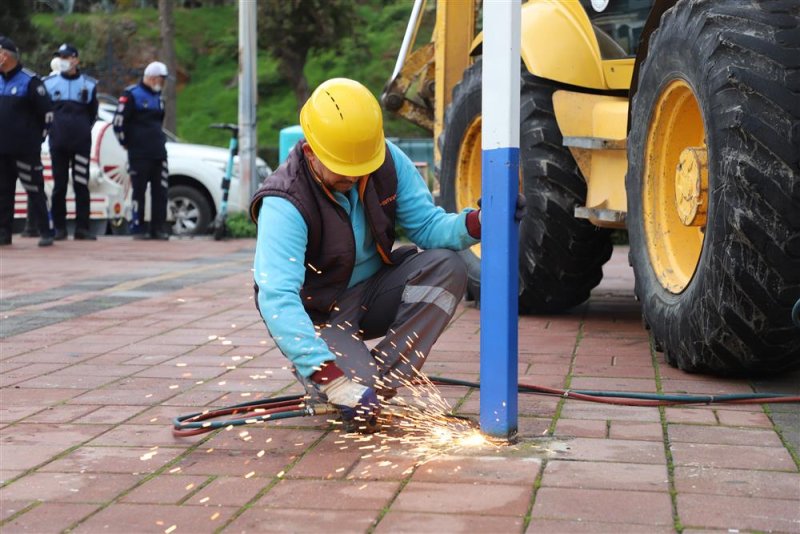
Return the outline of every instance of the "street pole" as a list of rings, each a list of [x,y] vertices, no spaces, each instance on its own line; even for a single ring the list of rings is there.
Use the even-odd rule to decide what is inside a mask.
[[[256,73],[257,45],[256,22],[257,17],[256,0],[239,0],[239,106],[238,113],[239,135],[239,152],[240,206],[247,207],[258,185],[256,177],[256,151],[257,147],[256,128],[256,108],[257,92]]]
[[[513,219],[519,185],[520,38],[520,0],[483,1],[484,57],[492,60],[483,62],[482,85],[482,217],[480,376],[480,429],[488,435],[508,440],[515,438],[518,426],[518,278],[519,230]]]

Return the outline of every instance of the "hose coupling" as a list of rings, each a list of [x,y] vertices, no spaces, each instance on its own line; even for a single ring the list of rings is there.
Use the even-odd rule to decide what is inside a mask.
[[[321,415],[333,413],[338,413],[337,409],[331,405],[326,403],[318,403],[316,404],[308,404],[305,409],[307,415],[310,416]]]

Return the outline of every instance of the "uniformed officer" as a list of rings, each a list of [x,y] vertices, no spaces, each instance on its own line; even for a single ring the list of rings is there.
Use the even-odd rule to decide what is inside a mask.
[[[161,95],[168,73],[166,65],[160,62],[151,62],[145,69],[143,78],[138,84],[127,87],[119,100],[114,119],[114,131],[120,143],[128,152],[128,163],[133,189],[133,210],[131,229],[134,239],[153,239],[168,240],[169,236],[164,227],[166,218],[168,179],[166,137],[162,128],[164,116],[164,102]],[[149,183],[151,194],[151,212],[149,234],[144,231],[145,195]]]
[[[41,158],[41,146],[52,119],[52,103],[43,83],[35,73],[23,67],[19,60],[18,49],[11,39],[0,35],[0,245],[10,245],[12,240],[16,180],[19,178],[32,201],[33,214],[40,233],[39,247],[52,245],[53,240],[44,187]]]
[[[75,195],[76,223],[74,240],[96,240],[89,227],[90,219],[89,169],[91,145],[91,131],[97,115],[98,107],[96,80],[80,72],[78,49],[64,42],[53,55],[59,60],[58,67],[60,74],[48,76],[43,82],[53,102],[54,116],[49,136],[49,142],[54,182],[51,198],[51,208],[56,240],[66,239],[66,197],[70,168],[72,173],[73,190]]]

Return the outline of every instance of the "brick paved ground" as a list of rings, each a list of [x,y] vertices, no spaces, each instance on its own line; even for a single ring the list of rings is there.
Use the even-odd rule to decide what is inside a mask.
[[[33,239],[16,239],[12,247],[0,250],[2,329],[0,435],[0,529],[4,532],[352,532],[702,532],[763,531],[800,532],[799,420],[797,406],[714,406],[658,409],[608,406],[529,395],[520,397],[520,443],[511,447],[462,449],[419,465],[400,445],[381,455],[344,439],[322,417],[284,420],[280,422],[181,439],[171,436],[170,420],[177,415],[299,390],[257,316],[251,298],[251,241],[174,240],[166,243],[107,237],[96,243],[63,242],[40,250]],[[606,278],[588,303],[567,316],[526,318],[520,320],[520,381],[550,386],[659,392],[700,392],[797,391],[798,374],[756,383],[688,375],[666,366],[660,354],[652,355],[632,295],[632,276],[621,248],[606,267]],[[479,311],[464,305],[425,366],[428,373],[473,380],[478,378]],[[449,386],[441,390],[462,415],[477,416],[479,392]]]

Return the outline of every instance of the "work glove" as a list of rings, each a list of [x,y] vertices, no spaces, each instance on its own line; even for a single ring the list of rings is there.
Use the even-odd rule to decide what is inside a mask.
[[[326,397],[328,402],[339,410],[347,432],[374,433],[379,429],[377,419],[380,412],[380,404],[376,392],[373,388],[358,383],[346,377],[343,372],[333,361],[324,363],[321,370],[312,374],[311,379],[318,391]]]
[[[476,239],[480,239],[481,235],[481,199],[478,199],[477,204],[479,209],[471,212],[467,214],[466,221],[467,229],[470,236]],[[514,219],[516,223],[520,223],[526,212],[526,198],[520,193],[518,193],[515,206]]]

